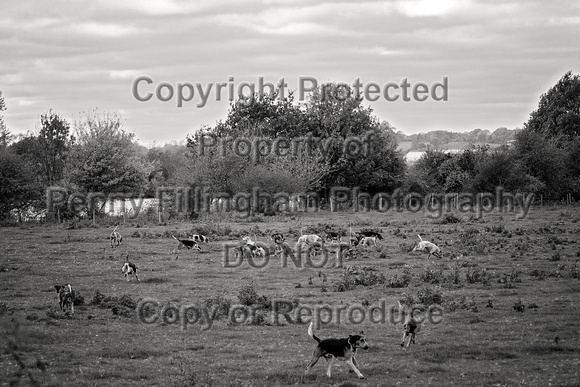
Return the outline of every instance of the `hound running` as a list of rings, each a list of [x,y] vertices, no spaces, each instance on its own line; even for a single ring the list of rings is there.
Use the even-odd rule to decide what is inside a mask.
[[[318,344],[313,353],[312,359],[306,368],[305,373],[316,364],[320,357],[324,357],[328,361],[327,376],[331,378],[331,369],[333,361],[335,358],[341,361],[346,361],[351,368],[351,372],[355,372],[360,380],[365,378],[358,369],[358,364],[355,358],[356,350],[360,348],[367,350],[369,346],[362,331],[357,335],[351,335],[347,338],[331,338],[322,340],[313,334],[312,323],[311,321],[308,331],[308,335],[318,342]]]

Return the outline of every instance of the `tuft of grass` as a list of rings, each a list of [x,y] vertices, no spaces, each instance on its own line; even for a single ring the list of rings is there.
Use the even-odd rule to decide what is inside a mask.
[[[154,277],[150,278],[147,278],[140,282],[144,283],[153,284],[157,284],[166,283],[170,281],[166,278]]]

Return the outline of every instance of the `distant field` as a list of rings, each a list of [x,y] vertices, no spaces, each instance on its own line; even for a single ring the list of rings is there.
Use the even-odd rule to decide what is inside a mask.
[[[260,221],[206,219],[195,222],[160,225],[121,224],[118,230],[125,237],[120,247],[114,250],[107,240],[112,227],[66,229],[71,225],[31,226],[1,228],[0,289],[0,320],[2,324],[0,386],[20,379],[21,385],[30,385],[33,377],[40,385],[67,386],[107,385],[206,386],[359,386],[453,386],[479,385],[486,386],[579,386],[580,372],[580,214],[577,207],[534,207],[526,219],[518,219],[512,214],[489,214],[480,219],[458,214],[437,220],[411,213],[311,213],[288,217],[264,218]],[[216,304],[239,304],[239,296],[248,298],[252,290],[268,299],[283,299],[298,304],[346,306],[375,304],[384,299],[389,306],[410,298],[426,307],[439,304],[444,313],[440,324],[425,323],[414,344],[404,351],[400,346],[402,325],[365,322],[359,325],[348,323],[322,325],[315,333],[321,338],[343,337],[363,329],[371,348],[356,355],[365,380],[358,380],[345,363],[336,362],[329,380],[323,358],[304,376],[304,371],[316,343],[307,334],[307,324],[272,324],[272,312],[256,303],[256,318],[244,324],[228,323],[227,317],[216,320],[210,330],[195,323],[183,331],[178,324],[144,323],[137,318],[133,303],[147,296],[175,306],[212,301]],[[292,247],[304,226],[319,231],[326,225],[345,231],[378,228],[385,237],[377,247],[359,248],[355,257],[337,268],[334,254],[323,268],[282,267],[279,258],[271,257],[267,266],[259,270],[246,264],[236,268],[224,268],[223,245],[249,235],[266,244],[271,231],[283,232]],[[71,318],[59,310],[54,285],[70,283],[84,298]],[[177,244],[171,235],[186,236],[199,227],[209,231],[210,242],[201,252],[175,251]],[[409,251],[418,239],[416,233],[442,247],[444,258],[427,260],[426,254]],[[126,251],[138,267],[140,282],[128,281],[120,274]],[[356,274],[346,274],[348,265]]]

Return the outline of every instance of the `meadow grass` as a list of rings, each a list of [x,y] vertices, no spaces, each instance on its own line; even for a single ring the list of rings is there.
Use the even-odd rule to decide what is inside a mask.
[[[164,224],[121,224],[118,230],[125,237],[118,248],[109,247],[110,227],[70,228],[65,224],[2,228],[0,267],[1,384],[46,385],[290,386],[435,385],[447,386],[578,385],[580,354],[580,224],[571,215],[575,210],[564,208],[533,208],[525,220],[503,214],[486,214],[481,220],[458,215],[458,222],[444,222],[406,213],[305,213],[290,217],[261,218],[256,222],[217,217]],[[345,363],[336,363],[329,381],[323,359],[305,376],[304,371],[316,343],[307,334],[307,324],[281,321],[273,325],[272,312],[267,302],[276,299],[308,305],[371,305],[385,299],[389,306],[402,300],[425,306],[436,302],[444,311],[441,324],[425,323],[413,346],[401,350],[402,325],[396,324],[334,322],[317,328],[319,338],[342,337],[363,329],[371,348],[356,355],[365,380],[358,380]],[[264,268],[255,268],[245,262],[239,267],[224,267],[224,244],[239,241],[245,234],[271,245],[267,238],[274,231],[283,233],[292,247],[302,227],[323,230],[325,223],[344,230],[380,229],[384,237],[377,247],[360,248],[356,257],[339,267],[332,253],[325,267],[297,267],[272,255]],[[235,325],[226,317],[217,318],[209,330],[196,323],[184,329],[178,324],[156,322],[148,325],[139,320],[134,305],[143,298],[154,298],[164,305],[196,304],[224,311],[242,302],[256,309],[256,318]],[[85,298],[72,317],[59,310],[54,284],[70,284]],[[194,230],[208,231],[211,243],[202,245],[203,252],[178,250],[172,234],[187,236]],[[444,258],[427,260],[425,253],[408,253],[418,239],[417,234],[440,245]],[[137,266],[140,282],[123,278],[121,271],[126,253]]]

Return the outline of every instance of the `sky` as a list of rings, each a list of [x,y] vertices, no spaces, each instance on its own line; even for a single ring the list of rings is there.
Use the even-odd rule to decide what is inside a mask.
[[[4,0],[0,6],[0,90],[5,100],[4,120],[12,135],[39,130],[40,116],[52,110],[72,124],[90,111],[116,112],[141,144],[149,147],[184,140],[187,135],[226,118],[231,98],[237,98],[238,91],[248,95],[252,84],[258,93],[260,83],[285,84],[285,92],[293,91],[297,102],[306,101],[311,87],[328,82],[359,84],[364,107],[370,106],[376,118],[407,134],[439,130],[462,132],[478,128],[492,131],[500,127],[521,128],[544,94],[567,72],[580,73],[580,5],[579,1],[415,0],[325,2],[312,0],[219,1],[145,0],[44,1]]]

